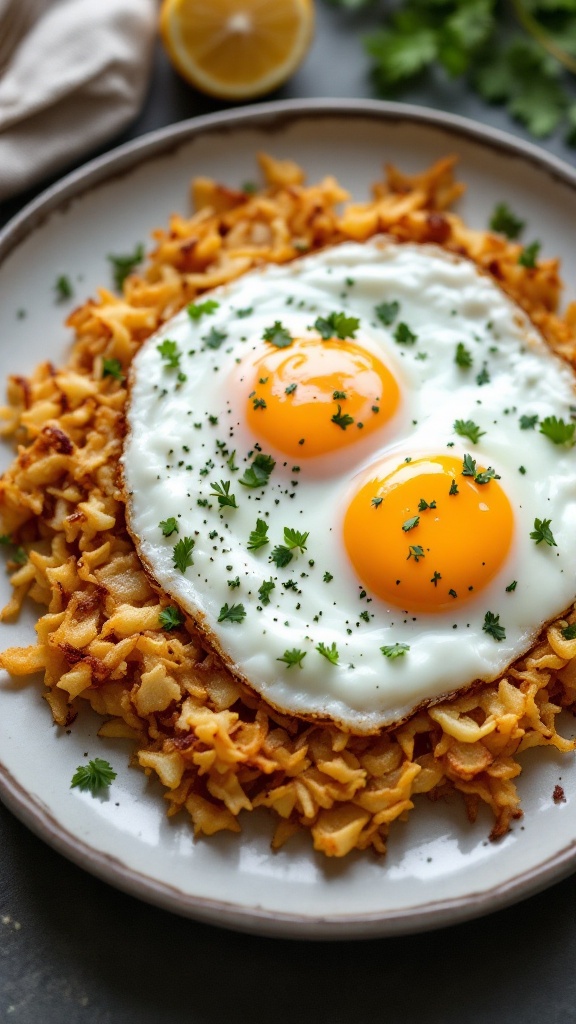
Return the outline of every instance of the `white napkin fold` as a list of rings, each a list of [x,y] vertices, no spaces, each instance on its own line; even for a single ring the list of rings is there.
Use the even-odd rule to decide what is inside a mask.
[[[148,81],[157,16],[157,0],[0,0],[0,200],[26,188],[108,139],[128,124],[139,111]]]

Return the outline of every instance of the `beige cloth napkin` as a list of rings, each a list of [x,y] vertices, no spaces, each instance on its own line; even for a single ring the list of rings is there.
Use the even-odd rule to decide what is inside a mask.
[[[139,111],[148,81],[157,16],[157,0],[0,0],[0,201],[28,187],[94,148],[126,126]]]

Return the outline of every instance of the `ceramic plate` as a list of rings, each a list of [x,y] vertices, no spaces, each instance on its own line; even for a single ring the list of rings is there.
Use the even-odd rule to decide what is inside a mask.
[[[426,929],[494,910],[552,883],[575,869],[576,858],[576,761],[544,749],[525,754],[520,786],[525,816],[499,844],[488,843],[490,819],[484,815],[471,827],[459,801],[432,804],[423,797],[407,822],[394,825],[386,859],[354,854],[342,862],[330,862],[313,852],[304,836],[274,855],[269,851],[270,821],[265,813],[248,815],[241,837],[221,834],[208,841],[194,842],[188,819],[166,820],[161,786],[128,766],[130,745],[97,739],[98,720],[85,713],[68,733],[55,729],[39,683],[22,685],[5,679],[0,683],[0,793],[8,806],[42,838],[81,866],[120,888],[179,913],[224,926],[266,934],[313,938],[366,937]],[[62,361],[71,339],[61,325],[68,308],[55,302],[54,282],[61,273],[72,278],[76,301],[93,294],[98,284],[111,281],[107,254],[129,252],[174,211],[188,210],[190,177],[209,174],[236,187],[256,176],[255,153],[260,149],[301,162],[311,181],[331,172],[358,198],[364,198],[387,160],[412,173],[446,153],[457,153],[468,190],[459,208],[471,226],[484,227],[496,202],[507,201],[528,223],[527,240],[541,239],[544,254],[561,256],[566,281],[576,282],[576,173],[540,150],[455,117],[409,107],[375,102],[276,103],[197,119],[155,133],[95,161],[66,178],[25,209],[0,236],[0,375],[29,372],[39,360]],[[87,755],[108,758],[119,774],[106,796],[97,798],[70,788],[71,776]],[[1,647],[31,640],[35,615],[31,609],[17,625],[0,626]],[[555,804],[551,795],[559,781],[566,791],[566,803]],[[574,719],[568,718],[564,731],[573,734]]]

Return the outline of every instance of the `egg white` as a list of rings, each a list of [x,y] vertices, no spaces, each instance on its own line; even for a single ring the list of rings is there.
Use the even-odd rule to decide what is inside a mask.
[[[379,237],[362,245],[350,242],[281,267],[267,266],[211,293],[219,308],[193,322],[184,310],[145,343],[133,363],[123,463],[129,527],[141,557],[160,586],[199,621],[232,670],[274,706],[288,713],[331,720],[357,733],[370,732],[405,718],[417,707],[482,680],[496,679],[532,642],[544,623],[563,612],[576,597],[576,560],[572,557],[576,523],[576,450],[557,446],[536,430],[521,430],[520,415],[572,417],[576,385],[571,368],[552,353],[527,318],[475,264],[430,245],[396,244]],[[390,606],[364,590],[349,561],[341,538],[345,508],[368,467],[395,450],[399,461],[422,454],[472,454],[481,466],[493,465],[515,510],[515,540],[502,570],[476,597],[443,613],[427,615]],[[294,337],[305,332],[315,318],[337,310],[360,318],[356,342],[381,355],[399,381],[402,399],[394,419],[337,455],[295,461],[248,432],[241,383],[242,361],[259,344],[264,329],[279,319]],[[399,301],[400,317],[419,338],[413,346],[401,346],[373,312],[377,303]],[[307,549],[281,570],[268,560],[273,547],[283,542],[284,526],[308,533]],[[266,487],[248,490],[238,482],[259,448],[277,461]],[[193,564],[183,574],[173,566],[173,544],[184,536],[194,537]],[[454,434],[453,422],[471,418],[486,433],[474,447]],[[534,543],[530,536],[535,517],[550,519],[557,547]],[[258,517],[268,521],[270,544],[252,553],[246,547]],[[168,369],[157,348],[164,339],[175,340],[182,354],[178,371]],[[211,484],[229,480],[239,508],[220,508]],[[488,609],[506,626],[506,639],[498,642],[481,628]],[[242,603],[246,613],[242,622],[218,621],[222,606]],[[454,361],[459,341],[474,354],[474,371],[463,371]],[[409,652],[393,661],[383,656],[382,645],[409,644]],[[340,659],[335,666],[315,650],[318,644],[336,645]],[[306,653],[300,665],[289,666],[277,659],[293,648]],[[209,348],[204,341],[212,327],[228,335],[219,348]],[[175,516],[180,532],[164,538],[158,523]],[[257,597],[261,583],[271,578],[276,582],[267,605]],[[477,371],[486,364],[490,384],[478,385]],[[513,579],[517,589],[505,592]]]

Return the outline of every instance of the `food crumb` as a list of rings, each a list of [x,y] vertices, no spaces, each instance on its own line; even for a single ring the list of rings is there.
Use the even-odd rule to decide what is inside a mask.
[[[553,792],[553,801],[557,804],[562,802],[566,802],[566,799],[563,787],[556,785]]]

